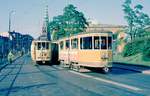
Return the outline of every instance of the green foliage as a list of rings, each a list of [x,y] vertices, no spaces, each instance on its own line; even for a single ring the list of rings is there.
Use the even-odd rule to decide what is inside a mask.
[[[122,54],[125,58],[126,57],[138,54],[138,53],[142,53],[144,59],[145,58],[150,58],[150,38],[144,38],[142,39],[137,39],[132,42],[126,44],[126,46],[125,46],[123,51]]]
[[[118,36],[119,33],[117,32],[113,34],[113,39],[116,40]]]
[[[142,52],[143,47],[144,43],[143,44],[144,40],[144,39],[140,40],[135,40],[126,44],[122,53],[123,56],[125,57],[134,55],[139,53]]]
[[[126,33],[129,34],[129,35],[131,39],[131,41],[137,37],[142,37],[146,35],[144,32],[145,32],[145,28],[144,30],[145,27],[150,25],[150,19],[148,15],[143,12],[142,13],[143,6],[139,4],[135,5],[134,7],[130,5],[132,5],[132,1],[131,3],[132,0],[125,0],[124,4],[121,6],[123,6],[123,10],[125,14],[124,18],[126,19],[128,24],[128,29],[127,27]]]
[[[69,4],[69,5],[65,7],[63,11],[63,15],[59,15],[53,18],[53,19],[49,24],[51,32],[54,32],[51,34],[55,34],[53,35],[53,39],[57,40],[58,39],[64,37],[70,36],[70,35],[79,33],[84,31],[88,25],[87,20],[86,22],[86,18],[85,18],[83,13],[76,10],[76,7],[71,4]]]
[[[150,61],[150,38],[148,39],[144,42],[144,46],[143,50],[142,54],[143,52],[143,58],[149,58]]]

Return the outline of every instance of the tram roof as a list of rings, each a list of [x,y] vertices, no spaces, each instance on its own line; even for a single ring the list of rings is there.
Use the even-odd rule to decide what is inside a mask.
[[[69,37],[72,37],[74,36],[88,34],[112,34],[114,32],[102,30],[100,31],[96,30],[98,31],[93,31],[87,32],[89,31],[79,33],[77,34],[70,35]],[[68,37],[65,37],[61,38],[57,40],[53,40],[53,43],[58,43],[59,40],[63,39],[68,38]]]
[[[99,34],[112,34],[112,32],[110,31],[89,31],[91,32],[85,31],[87,32],[83,32],[76,34],[70,35],[69,37],[80,35],[89,34],[96,34],[94,33]],[[66,37],[65,37],[63,38],[68,38]]]

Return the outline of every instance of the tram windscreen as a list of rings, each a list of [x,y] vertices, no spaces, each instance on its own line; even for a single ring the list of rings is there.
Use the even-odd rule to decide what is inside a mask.
[[[49,49],[49,42],[46,42],[46,49]]]
[[[38,42],[37,46],[38,44],[37,49],[40,50],[41,48],[41,42]]]
[[[80,43],[81,49],[92,49],[92,37],[82,37],[84,38],[80,38]]]
[[[42,42],[42,47],[40,48],[45,49],[46,49],[46,45],[45,42]]]
[[[45,49],[43,50],[48,49],[49,49],[49,43],[47,42],[38,42],[37,46],[38,44],[37,49],[39,50],[43,49],[41,50]]]
[[[101,39],[101,49],[107,49],[107,41],[106,37],[102,36]]]

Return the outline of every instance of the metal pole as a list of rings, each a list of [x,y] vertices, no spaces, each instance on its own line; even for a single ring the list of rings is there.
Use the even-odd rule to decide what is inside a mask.
[[[14,11],[13,10],[9,12],[9,28],[8,32],[11,32],[11,16]]]

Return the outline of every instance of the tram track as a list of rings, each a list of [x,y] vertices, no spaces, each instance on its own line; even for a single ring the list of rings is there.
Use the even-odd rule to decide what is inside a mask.
[[[11,64],[13,64],[13,61],[14,62],[22,56],[20,56],[18,57],[12,61],[12,63],[9,63],[7,61],[7,64],[3,64],[5,65],[0,68],[0,72],[6,67]]]
[[[15,68],[16,68],[17,65],[13,66],[15,67],[10,70],[10,71],[3,75],[0,75],[1,76],[2,76],[4,77],[0,79],[0,82],[4,80],[9,74],[10,76],[10,73],[12,73],[14,69]],[[5,68],[6,68],[6,67],[5,66]]]
[[[22,68],[24,63],[25,63],[25,62],[24,58],[22,62],[19,63],[21,63],[20,67],[15,76],[12,80],[11,84],[10,85],[6,94],[6,96],[9,96],[11,91],[13,88],[13,86],[20,72]]]

